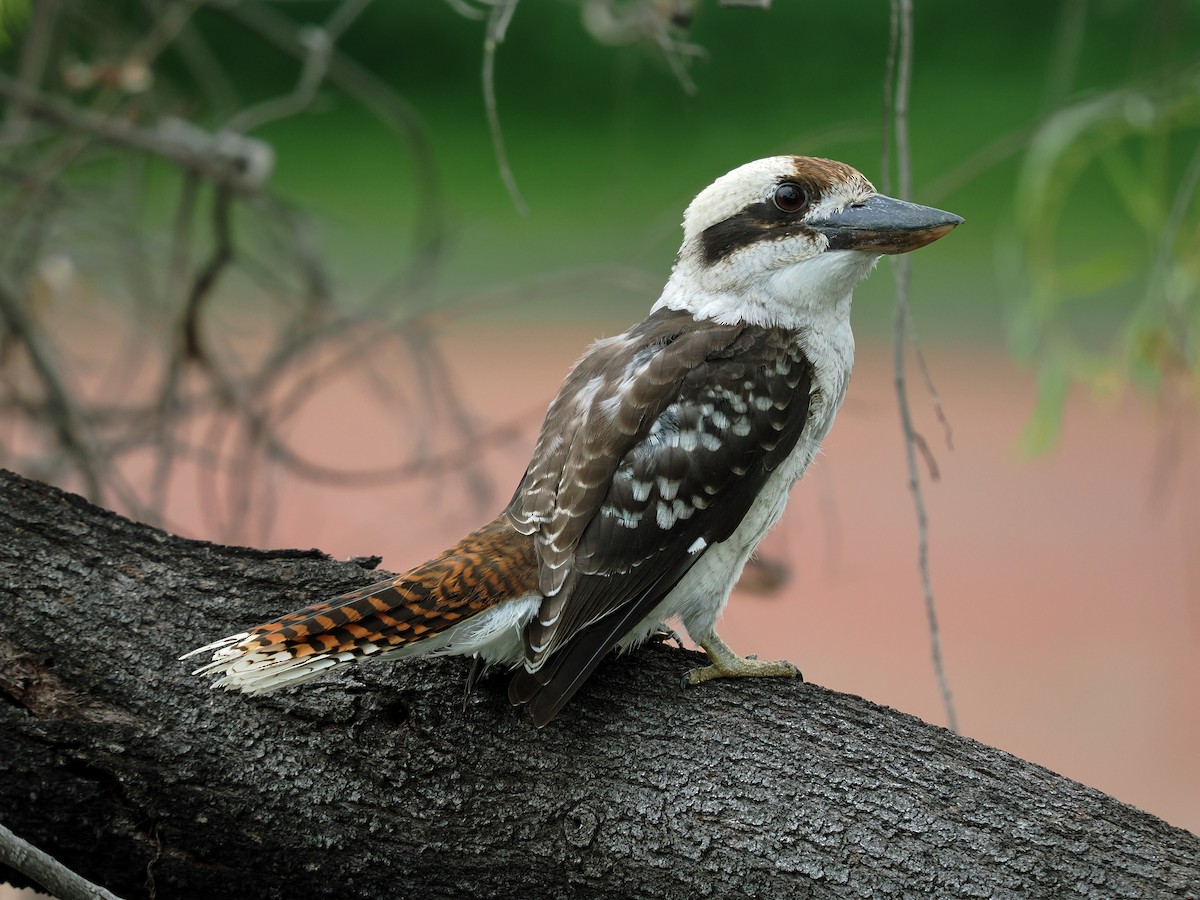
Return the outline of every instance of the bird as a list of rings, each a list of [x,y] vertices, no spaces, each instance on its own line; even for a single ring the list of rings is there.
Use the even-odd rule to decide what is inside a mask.
[[[664,623],[677,621],[708,658],[682,676],[685,686],[729,677],[799,677],[794,663],[739,657],[718,635],[716,625],[747,559],[783,511],[790,491],[811,463],[844,400],[855,356],[850,316],[853,289],[885,255],[906,253],[936,241],[964,221],[958,215],[880,194],[860,171],[836,160],[790,155],[761,159],[736,167],[700,192],[684,212],[682,245],[661,295],[644,320],[615,336],[597,339],[571,369],[546,414],[528,468],[503,512],[435,558],[386,581],[324,601],[193,650],[213,657],[193,674],[215,676],[214,686],[257,695],[306,681],[338,667],[375,658],[458,655],[472,658],[466,691],[492,665],[510,669],[509,700],[527,708],[536,727],[550,723],[610,652],[629,650],[663,633]]]

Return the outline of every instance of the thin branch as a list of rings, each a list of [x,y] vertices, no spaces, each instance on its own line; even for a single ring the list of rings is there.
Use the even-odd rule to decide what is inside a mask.
[[[233,108],[237,103],[237,93],[230,78],[208,44],[190,19],[177,34],[174,45],[182,61],[190,70],[190,83],[203,93],[212,107],[219,110]],[[141,0],[142,5],[151,17],[158,18],[164,15],[164,5],[162,0]]]
[[[412,154],[415,170],[413,182],[417,191],[413,253],[414,279],[424,280],[426,271],[438,263],[445,238],[438,168],[430,141],[415,112],[404,98],[377,77],[334,46],[331,52],[328,74],[329,81],[372,112],[380,121],[403,138]],[[223,12],[286,53],[303,61],[307,52],[297,36],[294,24],[274,10],[261,5],[236,4],[221,8]]]
[[[953,450],[953,431],[943,406],[940,394],[933,381],[918,333],[916,329],[910,306],[908,312],[906,323],[911,344],[917,364],[929,397],[933,407],[936,419],[942,427],[944,441],[948,450]],[[930,455],[931,471],[937,468]]]
[[[191,251],[193,239],[193,224],[200,182],[195,173],[185,173],[183,179],[173,221],[171,233],[171,249],[168,263],[167,294],[173,308],[181,307],[186,303],[188,274],[191,263]]]
[[[464,0],[444,0],[451,9],[458,14],[466,18],[474,20],[482,20],[485,16],[483,10],[471,6]]]
[[[206,363],[212,363],[201,342],[199,326],[202,309],[216,282],[233,257],[231,222],[232,192],[226,187],[219,187],[217,191],[213,206],[212,223],[215,246],[208,261],[195,278],[182,314],[180,333],[185,358]]]
[[[181,120],[170,118],[161,119],[154,129],[139,128],[117,119],[78,108],[69,103],[44,95],[0,72],[0,96],[25,110],[29,115],[71,130],[80,131],[104,141],[162,158],[187,171],[192,171],[217,183],[241,190],[258,190],[267,181],[274,164],[274,155],[269,145],[254,139],[232,134],[213,134]]]
[[[328,73],[334,45],[341,35],[371,2],[371,0],[345,0],[330,16],[323,27],[309,27],[297,29],[295,36],[304,53],[300,75],[295,88],[289,93],[241,111],[227,123],[228,130],[241,133],[253,130],[269,122],[298,114],[310,106]]]
[[[31,19],[25,35],[18,67],[18,81],[31,90],[36,90],[41,83],[49,55],[49,49],[56,19],[60,10],[59,0],[42,0],[31,9]],[[17,144],[25,139],[28,121],[26,112],[18,105],[13,105],[7,110],[2,137],[6,143]]]
[[[518,187],[508,159],[499,119],[494,80],[495,59],[497,46],[503,42],[506,31],[520,0],[498,0],[489,15],[484,45],[482,72],[483,91],[487,117],[501,178],[518,212],[523,216],[528,214],[528,208]]]
[[[132,49],[128,55],[130,59],[139,60],[147,66],[172,44],[186,26],[197,9],[204,4],[205,0],[177,0],[153,17],[153,23],[149,31]]]
[[[930,640],[932,661],[950,729],[958,732],[957,717],[941,653],[939,628],[929,564],[928,521],[917,464],[917,439],[908,398],[904,368],[905,326],[909,319],[909,291],[911,264],[907,255],[893,259],[897,296],[894,330],[894,380],[905,445],[909,488],[912,495],[918,528],[918,564],[921,577]],[[900,198],[905,199],[911,195],[911,154],[908,139],[908,106],[912,61],[912,0],[891,0],[891,40],[886,81],[885,136],[894,133]],[[885,185],[890,179],[890,143],[885,140],[883,166]]]
[[[911,442],[924,460],[928,470],[931,482],[940,480],[940,470],[937,463],[936,458],[930,449],[928,443],[922,434],[917,431],[913,431],[911,435]]]
[[[106,889],[86,880],[53,857],[16,835],[0,823],[0,863],[25,875],[62,900],[121,900]]]

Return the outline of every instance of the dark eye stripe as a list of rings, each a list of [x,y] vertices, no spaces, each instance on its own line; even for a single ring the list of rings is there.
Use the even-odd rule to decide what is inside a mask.
[[[761,241],[771,241],[803,233],[816,234],[801,223],[803,211],[807,210],[807,204],[798,214],[781,211],[773,202],[767,201],[748,206],[739,213],[704,230],[700,236],[703,260],[706,265],[712,265],[729,256],[738,250]]]

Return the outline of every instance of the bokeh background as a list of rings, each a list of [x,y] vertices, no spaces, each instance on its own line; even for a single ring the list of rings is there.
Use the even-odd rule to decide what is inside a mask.
[[[5,102],[1,274],[72,398],[81,453],[65,445],[28,345],[5,319],[0,462],[188,535],[262,545],[319,547],[337,556],[380,554],[391,571],[422,561],[498,510],[523,470],[545,405],[589,340],[621,331],[648,309],[670,269],[685,204],[716,175],[755,157],[792,152],[840,158],[896,189],[881,161],[891,10],[887,3],[825,4],[778,0],[770,9],[657,0],[522,3],[499,35],[501,7],[476,2],[360,3],[4,2],[0,92]],[[913,258],[912,319],[949,426],[944,427],[908,349],[909,396],[934,465],[921,464],[943,653],[962,731],[1197,831],[1200,815],[1200,463],[1195,336],[1200,323],[1200,3],[1184,0],[980,4],[917,2],[909,114],[913,199],[961,213],[967,224]],[[917,538],[893,383],[894,285],[886,262],[855,295],[859,366],[835,430],[763,551],[765,575],[785,578],[776,591],[735,593],[723,633],[739,652],[794,659],[810,680],[943,723],[917,566]],[[230,252],[197,302],[197,285],[221,250],[220,188],[157,157],[97,137],[95,119],[71,120],[78,111],[150,133],[172,118],[214,133],[235,124],[274,153],[262,189],[228,195]],[[503,183],[482,83],[488,30],[494,36],[494,111],[525,213]],[[200,346],[180,348],[189,303]],[[23,85],[69,110],[39,108]]]

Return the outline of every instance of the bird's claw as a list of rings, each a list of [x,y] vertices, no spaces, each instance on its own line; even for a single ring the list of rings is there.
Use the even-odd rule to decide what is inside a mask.
[[[680,649],[686,649],[683,640],[677,631],[664,623],[660,623],[656,630],[651,634],[648,640],[652,643],[665,645],[669,641],[674,641]]]

